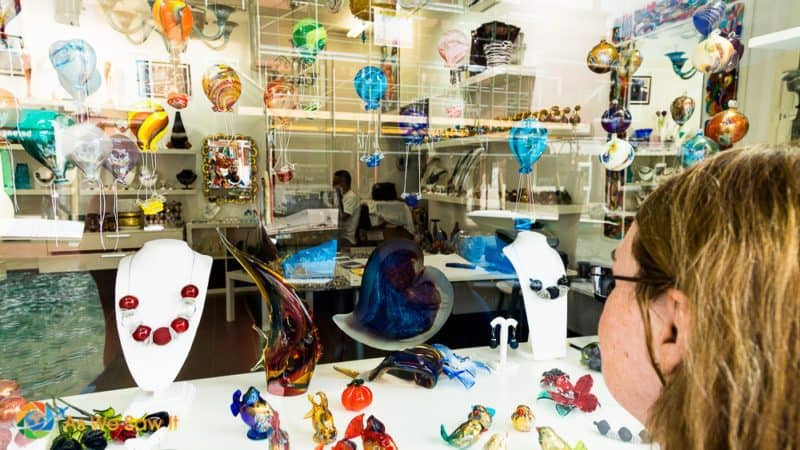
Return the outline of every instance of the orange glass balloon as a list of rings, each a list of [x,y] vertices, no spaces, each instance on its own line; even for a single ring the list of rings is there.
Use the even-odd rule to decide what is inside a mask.
[[[619,60],[619,53],[616,47],[604,39],[591,49],[587,56],[587,67],[593,72],[600,74],[608,72],[618,64]]]
[[[298,92],[294,84],[281,80],[272,80],[265,88],[263,98],[266,107],[283,122],[286,118],[281,115],[282,110],[292,110],[296,109],[299,102],[299,97]]]
[[[211,102],[213,111],[220,112],[231,112],[233,106],[240,97],[242,89],[240,77],[232,67],[224,64],[214,64],[205,71],[202,81],[203,90],[208,98]]]
[[[158,142],[165,136],[170,117],[161,105],[155,102],[148,100],[137,105],[134,110],[128,112],[128,124],[130,129],[137,138],[140,149],[144,152],[156,152],[158,149]]]
[[[705,135],[720,145],[722,150],[730,148],[737,142],[744,138],[749,129],[749,119],[737,109],[737,102],[733,100],[729,102],[729,108],[712,116],[705,128]]]
[[[180,0],[155,0],[152,11],[154,23],[159,32],[163,35],[172,60],[176,63],[179,59],[179,55],[185,50],[193,25],[193,18],[190,6]]]

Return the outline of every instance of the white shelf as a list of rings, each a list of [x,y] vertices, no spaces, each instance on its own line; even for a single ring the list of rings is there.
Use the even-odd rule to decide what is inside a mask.
[[[422,145],[427,145],[433,150],[445,148],[458,147],[466,147],[486,143],[491,143],[508,142],[509,138],[509,132],[496,132],[482,135],[447,139]],[[548,136],[553,137],[588,136],[591,132],[591,128],[589,124],[579,124],[575,127],[569,124],[549,123],[542,124],[548,131]],[[496,121],[487,121],[491,123]]]
[[[484,82],[496,77],[505,76],[517,76],[522,77],[524,76],[533,77],[537,75],[537,69],[533,67],[529,67],[513,65],[505,65],[499,66],[491,67],[480,73],[466,79],[461,82],[461,86],[467,87]]]
[[[519,212],[525,214],[534,214],[538,220],[547,221],[553,221],[558,220],[559,216],[564,215],[582,214],[587,208],[583,205],[578,205],[574,204],[566,205],[539,205],[519,204],[518,206],[513,202],[506,202],[506,206],[505,211],[510,211]],[[423,194],[421,199],[436,203],[442,203],[466,206],[468,205],[477,207],[480,203],[480,199],[467,199],[466,197],[430,194]]]
[[[51,189],[16,189],[16,196],[50,196],[51,192]],[[70,192],[62,192],[58,191],[57,193],[59,196],[66,195],[70,195]]]
[[[157,155],[161,155],[191,156],[195,156],[198,154],[191,149],[161,149],[154,153]],[[11,149],[14,151],[25,151],[21,144],[10,144]],[[1,150],[4,147],[0,147]]]
[[[199,192],[198,189],[185,189],[180,188],[164,191],[156,191],[160,194],[167,196],[182,196],[195,195]],[[119,197],[131,197],[137,195],[137,189],[118,190],[117,192]],[[81,190],[81,196],[95,196],[100,194],[100,191],[96,189]],[[111,189],[104,189],[103,192],[106,195],[110,195],[114,193]],[[139,192],[139,196],[145,197],[148,195],[143,190]]]
[[[800,27],[795,27],[751,38],[748,43],[749,48],[762,48],[788,50],[795,50],[800,49]]]

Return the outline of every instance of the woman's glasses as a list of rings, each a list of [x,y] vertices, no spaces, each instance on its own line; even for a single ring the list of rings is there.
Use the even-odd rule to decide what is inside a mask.
[[[593,288],[593,292],[596,297],[603,300],[607,299],[611,292],[616,287],[616,281],[625,281],[637,283],[647,283],[645,279],[637,277],[619,275],[615,275],[610,268],[598,266],[591,267],[591,273]]]

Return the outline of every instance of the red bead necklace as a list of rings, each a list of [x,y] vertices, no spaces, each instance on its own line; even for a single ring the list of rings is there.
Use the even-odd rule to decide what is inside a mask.
[[[184,309],[170,322],[169,326],[161,326],[154,330],[149,326],[136,319],[139,300],[136,296],[126,295],[121,298],[118,303],[123,323],[128,329],[133,339],[137,342],[145,344],[153,343],[160,346],[166,345],[179,335],[187,331],[190,325],[189,320],[196,310],[195,302],[199,294],[199,288],[193,284],[187,284],[180,291]],[[130,288],[131,272],[135,255],[129,263],[128,287]],[[191,274],[194,274],[194,264],[196,255],[193,255]]]

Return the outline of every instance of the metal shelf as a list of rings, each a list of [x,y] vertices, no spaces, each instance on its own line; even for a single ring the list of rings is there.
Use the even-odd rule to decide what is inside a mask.
[[[478,144],[488,143],[509,142],[509,132],[496,132],[482,135],[478,135],[460,138],[454,138],[426,144],[430,149],[435,150],[445,148],[471,146]],[[558,137],[569,137],[573,136],[577,137],[590,135],[591,129],[590,124],[579,124],[574,127],[570,124],[548,123],[541,124],[548,130],[549,136]],[[501,122],[499,121],[488,121],[491,122]]]

